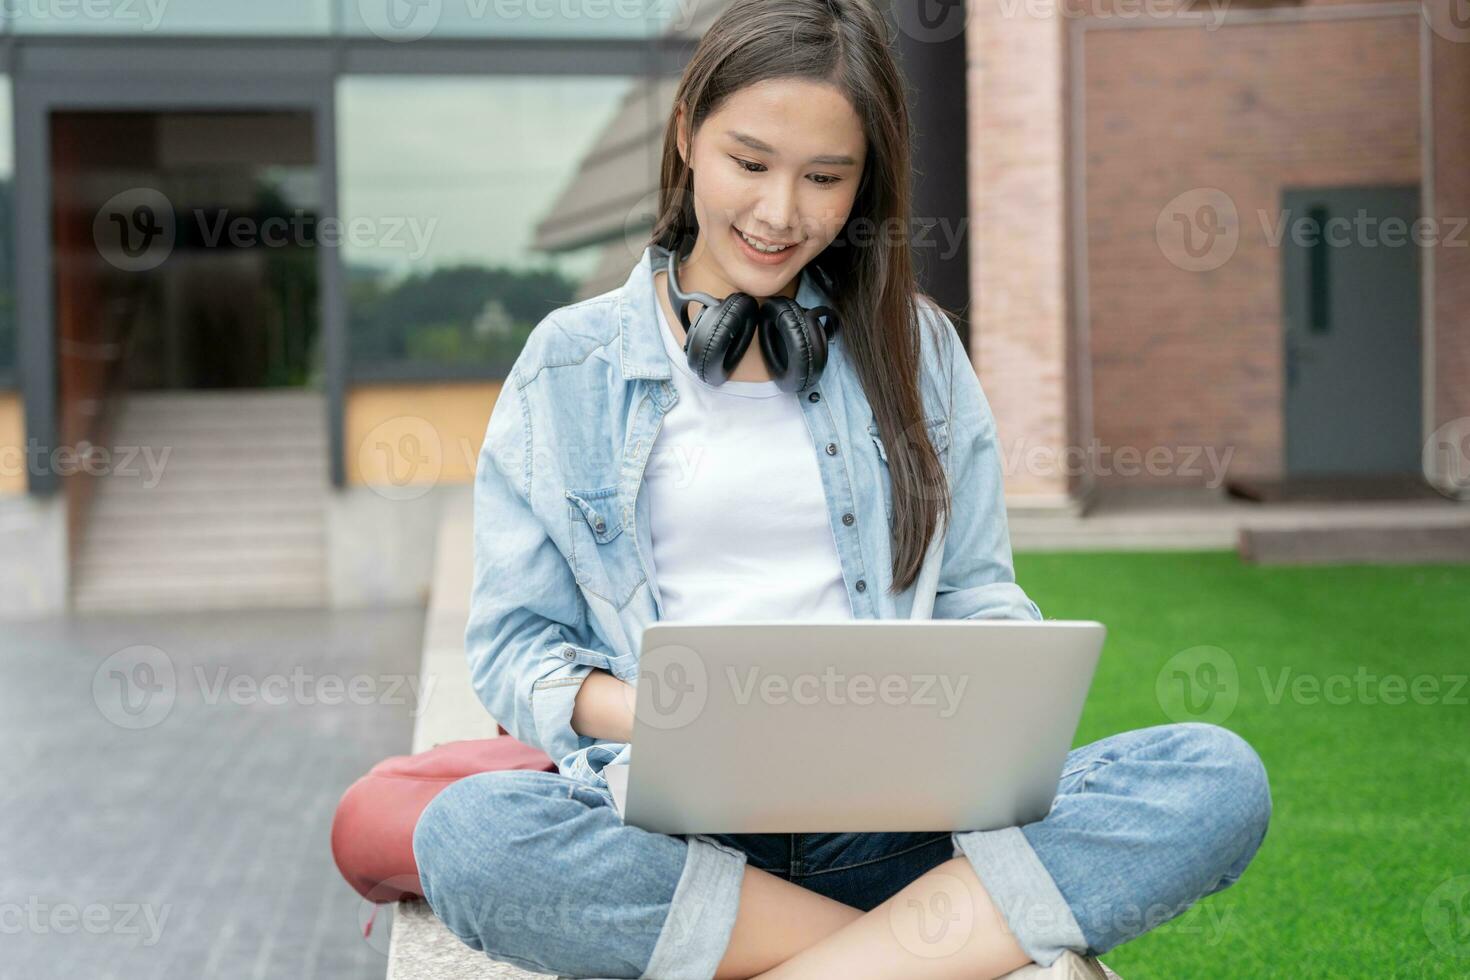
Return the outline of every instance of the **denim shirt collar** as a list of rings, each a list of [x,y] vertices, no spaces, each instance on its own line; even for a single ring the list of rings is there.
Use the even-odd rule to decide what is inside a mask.
[[[654,274],[663,267],[668,252],[656,244],[648,244],[619,293],[620,343],[621,370],[624,379],[669,380],[672,376],[672,368],[661,337],[655,332],[663,328],[663,320],[657,300]],[[796,302],[806,309],[832,303],[825,293],[817,284],[813,275],[804,268],[800,271]],[[829,339],[829,360],[837,359],[841,333],[833,333]]]

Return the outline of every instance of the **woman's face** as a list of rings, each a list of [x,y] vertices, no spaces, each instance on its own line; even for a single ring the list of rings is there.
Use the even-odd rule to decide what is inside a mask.
[[[693,251],[680,268],[680,286],[722,297],[739,290],[754,296],[795,295],[800,270],[834,240],[848,219],[863,172],[867,144],[859,118],[845,96],[831,84],[804,79],[769,79],[740,89],[704,120],[694,136],[691,156],[681,111],[679,151],[692,168],[694,204],[700,231]],[[776,255],[763,254],[743,240],[740,231],[765,243],[790,246]]]

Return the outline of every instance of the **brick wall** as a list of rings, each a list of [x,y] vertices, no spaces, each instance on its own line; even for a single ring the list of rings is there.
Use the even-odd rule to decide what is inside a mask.
[[[1463,221],[1470,216],[1470,39],[1455,42],[1436,35],[1433,51],[1435,197],[1437,215],[1450,221]],[[1470,227],[1459,230],[1459,244],[1435,249],[1435,327],[1434,352],[1436,367],[1435,426],[1470,416],[1470,243]]]
[[[1086,36],[1087,244],[1094,434],[1106,446],[1235,448],[1229,475],[1277,475],[1284,461],[1280,250],[1268,243],[1259,215],[1277,216],[1282,187],[1416,182],[1419,178],[1419,17],[1228,26],[1212,32],[1179,29],[1090,31]],[[1202,259],[1204,272],[1179,267],[1170,256],[1191,261],[1156,224],[1162,211],[1182,193],[1190,209],[1210,199],[1201,188],[1216,188],[1228,195],[1239,217],[1237,247],[1229,260]],[[1199,485],[1206,476],[1144,473],[1131,477],[1099,476],[1099,484],[1154,482]],[[1462,84],[1455,105],[1462,123],[1470,88]],[[1463,126],[1455,162],[1465,160]],[[1463,201],[1465,167],[1457,172]]]
[[[1065,22],[1053,17],[1027,15],[1024,4],[1008,17],[1005,5],[973,3],[967,28],[971,291],[971,355],[996,418],[1003,457],[1017,450],[1054,449],[1073,439],[1069,422],[1075,385],[1067,367],[1070,312],[1066,201]],[[1055,468],[1006,465],[1005,481],[1008,500],[1049,504],[1066,501],[1070,481]]]

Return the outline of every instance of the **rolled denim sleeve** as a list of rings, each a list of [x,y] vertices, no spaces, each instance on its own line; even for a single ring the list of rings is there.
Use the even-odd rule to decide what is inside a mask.
[[[932,615],[936,619],[1043,619],[1040,609],[1015,582],[995,421],[977,376],[951,320],[939,310],[921,305],[929,318],[943,321],[934,328],[940,351],[946,351],[944,372],[949,382],[950,482],[953,504]]]
[[[474,487],[474,577],[464,642],[474,692],[495,720],[514,737],[547,753],[560,766],[569,756],[598,742],[573,730],[569,719],[582,680],[595,666],[610,669],[609,649],[590,632],[583,598],[570,567],[531,505],[534,447],[518,368],[512,368],[493,408],[477,463]]]

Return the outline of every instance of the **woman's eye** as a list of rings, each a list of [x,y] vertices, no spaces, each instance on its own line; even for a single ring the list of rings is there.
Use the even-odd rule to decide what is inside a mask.
[[[764,165],[739,158],[731,157],[742,170],[749,173],[759,173],[764,171]],[[829,186],[839,182],[841,178],[832,175],[817,174],[810,175],[819,186]]]

